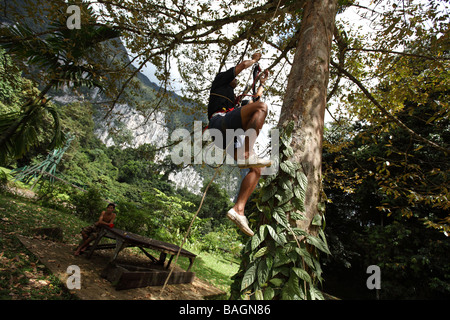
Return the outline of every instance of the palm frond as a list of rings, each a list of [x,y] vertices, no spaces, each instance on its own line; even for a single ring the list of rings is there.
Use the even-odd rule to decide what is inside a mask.
[[[8,161],[19,158],[28,152],[31,148],[39,143],[39,131],[44,125],[46,112],[50,114],[53,120],[53,132],[49,148],[54,148],[62,146],[65,140],[64,134],[62,133],[60,119],[57,109],[53,106],[48,104],[30,104],[21,112],[12,113],[0,115],[0,127],[3,133],[0,137],[0,165],[6,165]]]
[[[53,137],[51,143],[53,148],[61,145],[64,140],[64,136],[62,132],[57,109],[52,105],[44,103],[44,95],[52,88],[57,88],[65,84],[69,84],[74,87],[97,87],[104,90],[101,82],[102,72],[98,65],[89,62],[91,57],[95,55],[98,43],[120,36],[120,32],[110,26],[97,24],[94,11],[90,5],[82,2],[83,17],[87,17],[87,23],[83,24],[83,28],[70,30],[66,25],[66,14],[61,11],[59,15],[60,19],[51,21],[49,32],[37,34],[26,25],[19,23],[2,29],[2,40],[0,44],[11,54],[15,55],[42,72],[48,80],[47,86],[42,90],[39,97],[25,105],[22,112],[0,115],[0,165],[4,164],[9,159],[13,159],[23,156],[32,146],[38,142],[39,130],[43,127],[44,119],[43,115],[47,113],[51,115],[54,125]]]
[[[65,12],[60,12],[61,21],[57,20],[50,21],[49,33],[39,36],[28,26],[20,23],[4,28],[2,38],[6,40],[0,43],[7,51],[47,74],[48,79],[55,82],[56,87],[69,83],[75,87],[85,86],[102,88],[101,81],[102,72],[99,65],[94,66],[88,62],[90,56],[94,56],[98,49],[97,44],[120,36],[120,31],[110,26],[97,24],[92,8],[84,3],[82,9],[89,15],[89,21],[80,29],[68,29],[66,25]]]
[[[58,111],[53,105],[46,104],[44,107],[47,112],[52,116],[54,124],[54,128],[52,140],[51,140],[49,148],[53,149],[59,147],[63,145],[66,139],[66,138],[63,132],[62,133],[61,123]]]

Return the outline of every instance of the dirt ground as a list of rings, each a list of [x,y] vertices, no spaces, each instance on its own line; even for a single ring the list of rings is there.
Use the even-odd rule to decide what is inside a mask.
[[[224,292],[208,283],[195,277],[193,283],[187,284],[167,285],[161,296],[162,286],[157,286],[124,290],[117,290],[112,286],[110,282],[100,276],[101,272],[106,266],[113,252],[109,250],[95,251],[91,258],[87,260],[86,255],[74,256],[73,253],[75,249],[73,246],[62,243],[45,240],[38,238],[30,238],[21,236],[17,236],[24,246],[29,250],[61,280],[65,285],[69,276],[67,272],[67,268],[72,265],[76,265],[80,267],[81,275],[81,289],[70,291],[82,300],[201,300],[206,298],[224,294]],[[135,255],[125,249],[119,255],[116,261],[117,263],[137,265],[143,265],[148,264],[150,260],[143,256]],[[176,270],[181,268],[176,267]]]

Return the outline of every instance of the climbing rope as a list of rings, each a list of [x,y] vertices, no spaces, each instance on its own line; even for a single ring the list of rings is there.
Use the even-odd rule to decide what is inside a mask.
[[[262,70],[258,62],[254,64],[253,72],[250,73],[246,83],[246,85],[244,89],[242,94],[236,98],[236,100],[235,104],[240,106],[243,97],[248,96],[254,98],[256,97],[256,84],[259,79]],[[260,48],[257,52],[261,53],[262,55],[263,51],[263,47],[266,41],[268,32],[273,23],[273,21],[279,9],[282,0],[278,0],[277,6],[270,20],[269,24],[266,28],[264,33],[264,37]],[[253,75],[253,83],[251,87],[248,84],[252,75]],[[250,87],[253,91],[253,95],[249,95]]]
[[[236,97],[235,101],[235,105],[236,107],[240,107],[242,103],[242,98],[248,96],[254,98],[258,97],[256,94],[256,82],[258,81],[260,73],[262,71],[260,66],[259,63],[255,63],[253,69],[253,70],[250,74],[250,76],[253,75],[253,82],[251,86],[251,88],[248,84],[249,80],[247,80],[247,84],[242,94]],[[248,90],[252,89],[252,95],[248,94]]]

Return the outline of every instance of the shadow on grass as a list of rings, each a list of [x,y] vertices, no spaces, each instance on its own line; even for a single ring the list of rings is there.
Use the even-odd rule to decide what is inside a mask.
[[[225,294],[213,297],[208,299],[223,300],[228,299],[230,295],[230,287],[232,283],[231,277],[235,274],[236,264],[233,264],[217,256],[207,253],[200,253],[195,260],[191,271],[195,272],[196,277],[213,285],[225,292]],[[188,259],[178,259],[177,265],[186,270],[188,266]]]

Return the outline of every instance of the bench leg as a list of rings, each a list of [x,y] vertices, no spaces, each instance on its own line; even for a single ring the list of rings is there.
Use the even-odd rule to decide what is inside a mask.
[[[102,229],[99,233],[94,243],[90,249],[89,253],[88,254],[87,258],[90,259],[93,253],[97,247],[101,239],[106,234],[106,230]]]
[[[161,252],[160,255],[158,263],[159,264],[164,266],[164,263],[166,259],[167,254],[163,252]]]
[[[187,267],[187,272],[189,272],[194,262],[194,259],[196,258],[189,258],[190,263],[188,269]]]
[[[120,251],[124,248],[126,243],[121,239],[119,237],[116,241],[116,246],[115,251],[113,256],[110,260],[110,262],[113,262],[117,257]]]
[[[140,250],[151,260],[155,263],[159,261],[144,249],[145,248],[139,247]]]
[[[170,257],[166,267],[166,269],[169,269],[171,263],[174,257],[174,255],[170,255],[172,256]]]

